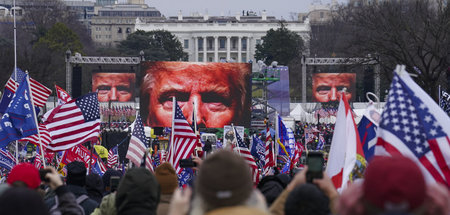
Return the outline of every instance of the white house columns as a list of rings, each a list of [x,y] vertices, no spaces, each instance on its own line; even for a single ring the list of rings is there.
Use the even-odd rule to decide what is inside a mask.
[[[238,36],[201,36],[197,37],[192,37],[194,44],[193,49],[195,50],[190,49],[194,56],[189,57],[196,62],[220,62],[221,60],[225,60],[229,62],[248,62],[250,58],[251,54],[250,40],[250,37]]]

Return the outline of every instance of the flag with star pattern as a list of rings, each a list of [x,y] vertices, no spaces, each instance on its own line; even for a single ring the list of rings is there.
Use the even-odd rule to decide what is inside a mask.
[[[97,141],[100,131],[100,111],[97,93],[89,93],[55,108],[45,122],[47,128],[50,134],[52,141],[48,146],[48,150],[53,151],[60,151],[69,149],[81,143],[89,141]]]
[[[395,74],[392,82],[386,107],[383,112],[377,135],[378,137],[374,155],[384,155],[401,154],[414,160],[421,169],[425,177],[428,182],[439,182],[449,186],[450,178],[450,142],[449,138],[450,132],[450,119],[446,114],[430,96],[414,82],[404,69],[397,68],[400,74]]]

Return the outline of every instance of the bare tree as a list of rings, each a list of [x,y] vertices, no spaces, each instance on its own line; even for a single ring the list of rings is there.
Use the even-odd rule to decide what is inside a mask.
[[[450,25],[449,8],[440,1],[418,0],[399,0],[397,1],[384,1],[377,3],[355,6],[351,5],[340,8],[335,15],[332,29],[339,33],[339,47],[337,52],[350,57],[371,56],[380,63],[386,77],[392,77],[392,72],[397,64],[404,64],[409,72],[417,75],[416,82],[437,101],[437,85],[442,84],[450,63]]]

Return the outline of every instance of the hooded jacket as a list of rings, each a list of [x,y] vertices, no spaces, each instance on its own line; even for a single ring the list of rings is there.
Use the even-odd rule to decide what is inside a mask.
[[[124,215],[139,215],[143,214],[156,215],[156,212],[159,201],[160,192],[160,188],[155,176],[148,170],[144,168],[134,168],[129,170],[122,179],[119,185],[116,195],[116,201],[115,203],[117,211],[117,214]]]

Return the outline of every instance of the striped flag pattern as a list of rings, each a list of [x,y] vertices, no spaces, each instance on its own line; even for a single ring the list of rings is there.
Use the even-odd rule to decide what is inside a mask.
[[[127,152],[126,157],[127,158],[137,166],[140,166],[143,158],[147,149],[146,145],[145,144],[146,140],[145,137],[144,128],[140,114],[138,113],[136,117],[136,119],[134,123],[134,127]],[[151,163],[151,158],[147,156],[145,165],[149,170],[153,171],[153,167]]]
[[[109,150],[107,162],[107,166],[108,168],[112,168],[114,165],[118,163],[118,146],[116,146],[114,147]]]
[[[48,148],[51,142],[51,139],[50,134],[48,130],[44,124],[40,124],[39,126],[39,130],[41,139],[40,139],[42,144],[43,144],[42,148],[44,149],[48,149],[48,150],[53,151],[52,149],[49,149]],[[20,141],[28,141],[33,144],[39,146],[40,146],[39,138],[38,134],[34,134],[36,135],[33,135],[20,139]]]
[[[266,175],[270,174],[271,167],[274,165],[274,157],[273,146],[273,142],[271,137],[270,130],[269,126],[267,125],[266,133],[265,152],[265,160],[264,171],[264,175]]]
[[[68,149],[85,142],[90,141],[97,141],[100,131],[100,114],[97,93],[90,93],[55,108],[45,122],[51,137],[52,141],[47,148],[52,151],[60,151]]]
[[[234,151],[240,155],[242,157],[243,157],[247,164],[250,166],[252,174],[252,178],[255,185],[257,185],[259,182],[259,171],[258,166],[257,166],[253,156],[251,154],[250,150],[248,149],[240,135],[238,133],[235,127],[233,125],[234,132],[236,136],[237,143],[237,147],[234,148]]]
[[[177,102],[175,102],[175,110],[173,110],[173,122],[174,127],[172,128],[173,136],[173,145],[169,149],[168,158],[176,171],[179,175],[183,169],[179,165],[179,161],[182,159],[186,159],[190,157],[196,145],[198,140],[198,136],[194,132],[182,112],[182,111]]]
[[[401,154],[412,159],[421,169],[428,183],[434,183],[438,182],[450,187],[450,119],[447,115],[426,92],[417,85],[404,69],[403,67],[398,66],[391,85],[388,101],[382,115],[381,121],[377,133],[377,142],[375,148],[375,155],[386,155]]]
[[[30,85],[32,93],[34,104],[35,106],[42,107],[44,106],[48,98],[52,91],[51,90],[35,80],[31,78],[30,79]],[[19,69],[17,69],[17,79],[13,78],[15,77],[14,73],[8,81],[5,87],[14,93],[16,91],[18,83],[21,83],[21,78],[23,78],[25,74],[26,73]]]
[[[42,166],[41,155],[40,157],[39,148],[38,150],[37,148],[34,162],[34,166],[38,169],[40,169]]]

